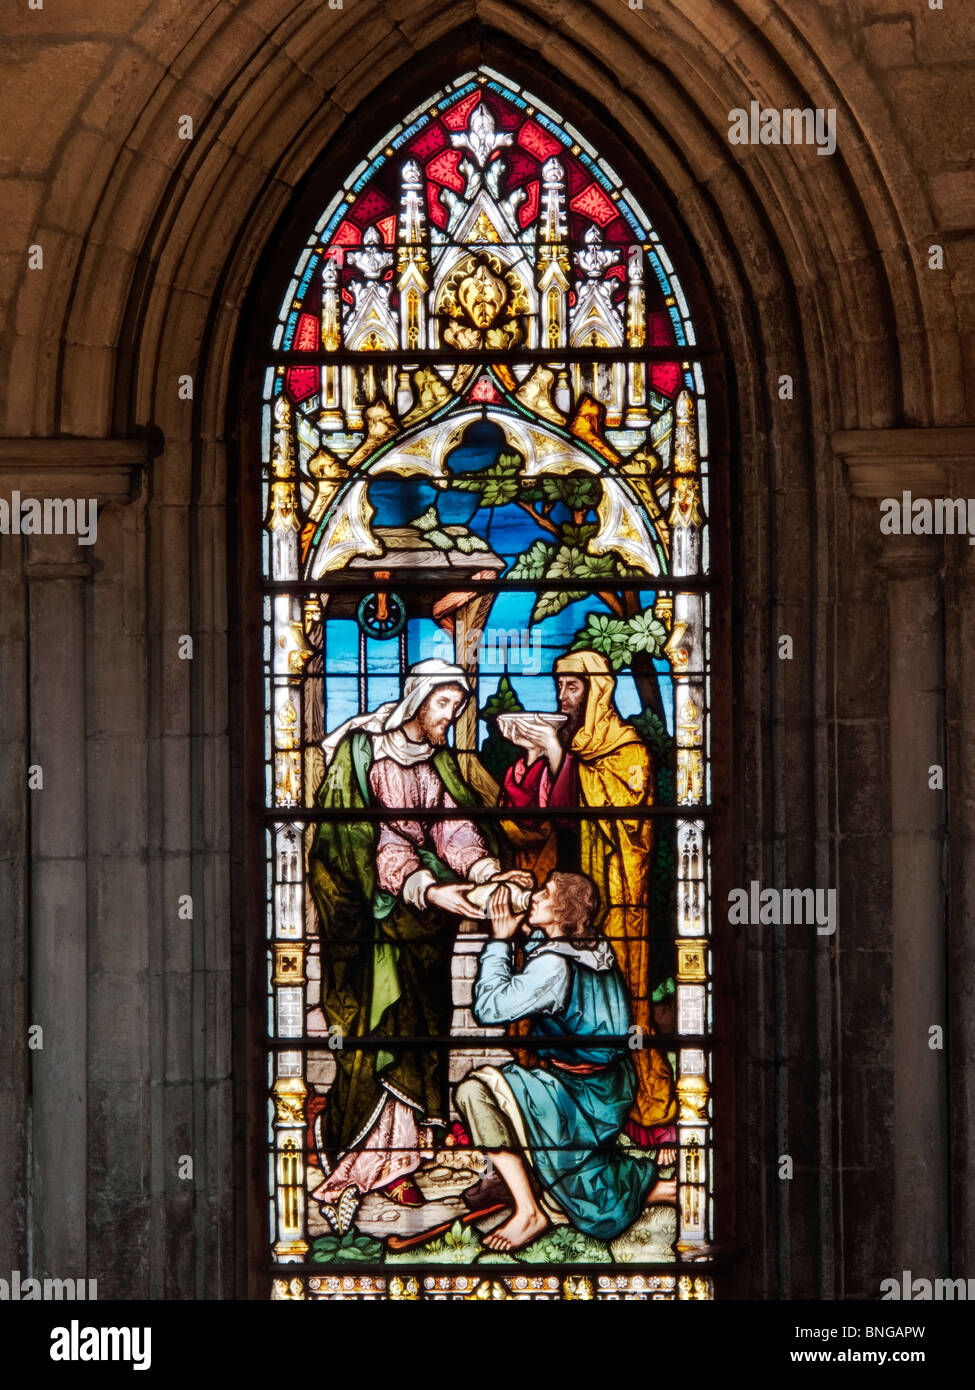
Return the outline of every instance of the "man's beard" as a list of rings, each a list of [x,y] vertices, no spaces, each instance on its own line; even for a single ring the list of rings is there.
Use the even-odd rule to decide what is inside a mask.
[[[430,722],[421,713],[418,717],[419,726],[423,737],[426,742],[434,746],[444,746],[447,742],[449,721]]]
[[[586,701],[584,697],[573,711],[559,711],[566,715],[566,721],[558,726],[558,737],[563,747],[568,748],[571,744],[575,735],[584,723]]]

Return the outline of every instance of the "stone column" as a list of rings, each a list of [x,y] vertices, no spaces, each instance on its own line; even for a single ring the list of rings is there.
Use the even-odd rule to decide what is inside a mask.
[[[29,826],[26,840],[28,1021],[35,1046],[29,1050],[30,1092],[25,1098],[26,1148],[21,1160],[27,1172],[27,1230],[20,1270],[38,1278],[88,1278],[89,1074],[89,925],[87,728],[88,722],[87,591],[96,546],[80,545],[77,533],[63,531],[75,522],[75,502],[127,502],[134,493],[147,450],[140,441],[48,440],[0,440],[0,493],[20,516],[24,500],[37,501],[42,531],[21,538],[26,577],[25,682],[29,695],[29,725],[21,752]],[[43,510],[45,499],[68,505]]]
[[[31,536],[28,548],[29,625],[30,763],[43,782],[30,795],[30,1022],[43,1029],[43,1047],[31,1052],[33,1217],[33,1273],[39,1277],[78,1278],[87,1275],[87,917],[85,733],[86,729],[85,582],[92,572],[74,536]]]
[[[945,614],[942,574],[949,546],[968,547],[965,537],[892,535],[885,537],[880,566],[886,576],[890,635],[889,714],[891,809],[893,984],[892,1019],[894,1188],[892,1222],[895,1278],[905,1269],[916,1277],[935,1278],[949,1275],[950,1222],[949,1134],[967,1114],[948,1078],[962,1069],[965,1057],[954,1058],[948,1050],[950,977],[947,882],[946,751],[946,696]],[[833,437],[834,449],[845,458],[852,495],[875,500],[879,530],[881,499],[946,497],[952,465],[975,452],[975,431],[961,428],[844,432]],[[935,765],[943,770],[941,786],[928,773]],[[941,1047],[932,1031],[942,1029]]]
[[[967,1277],[975,1267],[975,1184],[971,1180],[972,1156],[975,1151],[975,923],[975,830],[971,810],[975,796],[975,662],[975,546],[960,539],[946,543],[945,590],[947,745],[946,793],[949,830],[949,946],[948,997],[949,1030],[946,1036],[950,1082],[949,1165],[952,1177],[951,1212],[951,1277]],[[975,499],[975,432],[972,428],[967,455],[949,468],[952,496]]]
[[[894,1278],[905,1268],[928,1279],[948,1274],[948,1153],[946,971],[946,886],[942,873],[946,841],[944,791],[929,787],[929,768],[944,765],[944,648],[941,537],[889,537],[880,565],[886,574],[890,639],[889,689],[892,863],[894,1180]],[[931,1039],[931,1028],[941,1028],[941,1038]]]
[[[29,969],[28,917],[30,898],[27,880],[29,857],[29,791],[27,786],[29,709],[27,659],[27,621],[23,547],[18,538],[0,534],[0,675],[3,679],[0,706],[0,979],[3,991],[3,1006],[0,1010],[0,1213],[0,1277],[7,1277],[13,1269],[26,1270],[28,1190],[25,1156],[27,1151],[30,1054],[27,1047],[30,1018],[28,991]],[[9,499],[9,481],[0,476],[0,498]]]

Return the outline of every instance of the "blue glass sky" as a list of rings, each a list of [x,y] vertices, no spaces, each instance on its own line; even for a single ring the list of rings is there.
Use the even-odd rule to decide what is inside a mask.
[[[505,673],[525,708],[551,712],[557,708],[552,670],[555,660],[569,650],[589,611],[607,613],[606,606],[590,596],[569,605],[559,614],[532,625],[529,617],[536,594],[524,591],[504,591],[496,597],[486,629],[485,659],[481,662],[478,697],[481,707],[497,689]],[[329,732],[359,712],[359,628],[353,619],[332,619],[325,622],[326,727]],[[365,640],[366,706],[369,710],[400,697],[399,641]],[[414,618],[407,623],[407,664],[435,657],[454,660],[452,638],[430,618]],[[640,713],[641,705],[633,677],[625,672],[618,678],[616,696],[619,712],[626,718]],[[669,732],[674,732],[672,680],[666,660],[656,660],[656,667]],[[652,590],[640,594],[642,607],[651,607],[654,597]],[[481,724],[482,739],[488,730]]]
[[[610,614],[608,607],[593,594],[567,605],[559,614],[531,623],[535,591],[503,590],[495,597],[486,631],[487,647],[480,664],[479,705],[493,695],[505,673],[526,708],[553,712],[557,706],[552,672],[555,661],[571,648],[589,613]],[[457,488],[439,489],[423,477],[379,477],[369,483],[369,499],[385,525],[406,525],[434,506],[441,525],[463,525],[486,540],[494,552],[510,563],[537,539],[555,540],[522,506],[479,507],[479,494]],[[359,661],[360,639],[357,624],[350,619],[326,622],[326,727],[330,731],[360,711]],[[483,418],[469,426],[460,445],[447,457],[448,472],[458,477],[493,464],[507,445],[499,425]],[[400,697],[399,640],[365,642],[366,709]],[[407,664],[434,657],[455,660],[452,638],[430,618],[411,619],[407,628]],[[626,718],[641,713],[641,702],[632,675],[620,675],[616,695],[619,712]],[[655,661],[669,730],[673,732],[673,692],[668,662]],[[553,523],[572,520],[569,511],[559,503],[549,515]],[[655,595],[649,590],[640,593],[641,608],[651,608]]]

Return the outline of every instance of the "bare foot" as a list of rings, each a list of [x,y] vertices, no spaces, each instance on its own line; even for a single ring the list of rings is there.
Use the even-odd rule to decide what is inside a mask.
[[[677,1187],[676,1178],[667,1180],[659,1180],[650,1191],[646,1199],[645,1205],[650,1205],[664,1203],[675,1203],[677,1199]]]
[[[483,1237],[484,1244],[490,1249],[501,1252],[510,1252],[521,1248],[542,1233],[549,1224],[548,1216],[538,1206],[522,1213],[518,1209],[509,1220]]]

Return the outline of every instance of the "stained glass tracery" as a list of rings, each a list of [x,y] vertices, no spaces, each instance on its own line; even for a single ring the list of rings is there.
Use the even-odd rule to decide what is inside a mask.
[[[633,197],[582,136],[536,98],[483,67],[410,115],[354,171],[318,222],[285,295],[266,377],[264,518],[270,1221],[276,1298],[709,1298],[713,1219],[708,809],[710,804],[709,485],[705,382],[687,302],[662,243]]]

